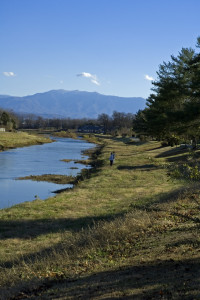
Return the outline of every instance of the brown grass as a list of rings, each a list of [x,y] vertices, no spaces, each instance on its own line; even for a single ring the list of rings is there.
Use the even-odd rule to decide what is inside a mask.
[[[5,149],[20,147],[40,144],[52,142],[50,139],[43,136],[36,135],[30,134],[23,132],[0,132],[0,150],[7,150]]]
[[[64,175],[50,174],[44,174],[42,175],[32,175],[23,177],[19,177],[16,179],[21,180],[27,180],[40,181],[44,181],[51,182],[59,184],[74,184],[75,178],[76,177]]]

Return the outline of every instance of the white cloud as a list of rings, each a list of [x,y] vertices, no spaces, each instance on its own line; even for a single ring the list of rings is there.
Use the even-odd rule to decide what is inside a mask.
[[[91,79],[91,82],[97,85],[101,85],[100,84],[97,80],[98,79]]]
[[[88,78],[93,78],[94,75],[91,74],[86,72],[82,72],[81,74],[77,74],[77,76],[80,76]]]
[[[82,77],[84,77],[90,79],[91,82],[97,85],[100,85],[99,80],[98,82],[97,76],[90,73],[85,72],[81,72],[83,73],[77,74],[77,76]]]
[[[3,72],[3,75],[7,77],[12,77],[17,76],[13,73],[15,72]]]
[[[145,79],[150,81],[154,80],[154,78],[148,75],[145,75]]]

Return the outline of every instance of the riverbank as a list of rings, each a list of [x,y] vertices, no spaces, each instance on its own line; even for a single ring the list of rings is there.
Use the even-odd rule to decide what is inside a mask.
[[[81,138],[76,136],[76,140],[77,138],[86,140],[88,142],[92,143],[97,146],[83,151],[82,150],[81,155],[89,157],[86,159],[81,159],[77,160],[71,159],[64,159],[60,160],[63,161],[67,163],[72,162],[75,164],[81,164],[87,166],[87,168],[83,168],[76,176],[69,175],[49,174],[35,175],[31,175],[23,177],[18,177],[15,179],[20,180],[24,180],[43,181],[50,182],[58,184],[68,184],[73,185],[74,188],[80,181],[81,181],[89,177],[91,173],[95,172],[97,167],[99,167],[98,160],[98,155],[99,155],[104,144],[102,144],[98,138],[94,136],[83,135]],[[69,169],[79,169],[76,167],[72,167]],[[69,136],[64,136],[64,138],[69,138]]]
[[[1,263],[0,274],[1,296],[5,299],[24,299],[28,298],[41,299],[103,299],[107,298],[134,299],[198,299],[199,295],[200,262],[199,255],[199,207],[200,203],[199,194],[199,185],[176,179],[171,179],[168,174],[168,164],[182,159],[181,155],[168,151],[172,148],[162,148],[158,142],[134,143],[123,139],[100,136],[102,147],[94,160],[96,168],[82,180],[78,184],[75,189],[64,192],[44,201],[40,200],[25,203],[0,211],[1,233],[1,246],[0,257]],[[108,159],[111,151],[115,151],[116,157],[114,165],[110,168]]]
[[[37,145],[45,143],[49,143],[53,141],[51,139],[41,135],[29,134],[25,132],[17,131],[19,132],[0,132],[0,151],[4,151],[4,150],[27,146],[33,145]]]
[[[90,168],[81,164],[74,164],[74,161],[66,163],[62,161],[65,158],[80,160],[84,159],[83,152],[87,149],[93,148],[96,146],[80,139],[62,138],[52,138],[56,142],[50,143],[45,143],[41,145],[35,145],[31,147],[27,147],[12,149],[9,151],[5,151],[0,156],[0,188],[1,192],[0,207],[1,209],[10,207],[17,204],[35,199],[41,199],[43,200],[54,196],[54,193],[68,188],[72,188],[76,181],[76,176],[80,173],[83,168]],[[27,179],[29,180],[15,180],[19,178]],[[69,182],[73,179],[73,184]]]

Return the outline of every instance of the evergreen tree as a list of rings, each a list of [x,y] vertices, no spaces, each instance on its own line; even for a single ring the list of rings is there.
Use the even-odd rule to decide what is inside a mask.
[[[171,55],[171,61],[167,63],[165,62],[159,66],[159,71],[157,72],[158,78],[153,83],[152,93],[147,100],[147,109],[137,114],[134,124],[137,130],[142,125],[143,129],[146,128],[146,133],[154,136],[159,139],[165,139],[169,141],[181,138],[184,139],[197,139],[200,134],[200,54],[195,52],[195,50],[188,48],[182,48],[177,57]],[[197,40],[197,47],[200,48],[200,36]]]
[[[3,112],[1,115],[0,120],[1,124],[6,126],[9,121],[10,121],[10,117],[8,113],[4,111]]]

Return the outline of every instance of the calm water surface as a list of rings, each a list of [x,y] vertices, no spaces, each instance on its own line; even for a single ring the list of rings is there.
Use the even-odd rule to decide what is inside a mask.
[[[70,159],[75,160],[88,158],[80,152],[93,147],[96,146],[83,140],[77,140],[66,138],[53,138],[57,141],[49,144],[37,145],[27,147],[14,149],[0,153],[0,209],[9,207],[13,205],[27,201],[31,201],[37,198],[44,199],[54,195],[54,191],[65,188],[72,187],[70,184],[63,185],[45,182],[39,182],[28,180],[16,180],[16,178],[26,176],[33,175],[52,174],[71,175],[76,176],[85,165],[79,164],[74,164],[74,161],[67,163],[60,160],[65,159]],[[70,169],[75,167],[79,169]]]

